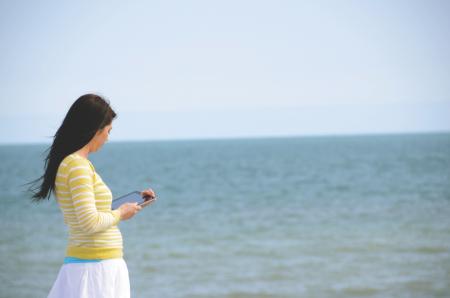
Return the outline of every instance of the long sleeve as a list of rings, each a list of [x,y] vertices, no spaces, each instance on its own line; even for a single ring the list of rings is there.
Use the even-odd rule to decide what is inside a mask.
[[[88,234],[90,234],[104,231],[116,224],[120,221],[120,210],[98,212],[95,202],[94,183],[94,172],[87,160],[80,159],[72,160],[68,166],[67,182],[77,221],[81,230]]]

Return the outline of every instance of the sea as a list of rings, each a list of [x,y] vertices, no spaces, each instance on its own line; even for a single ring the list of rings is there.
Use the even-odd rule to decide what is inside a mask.
[[[405,134],[192,140],[107,143],[100,151],[88,157],[115,197],[137,190],[151,188],[157,193],[158,200],[131,219],[118,224],[124,238],[124,258],[128,266],[132,297],[195,298],[380,297],[450,297],[450,133]],[[67,241],[67,229],[54,197],[40,203],[32,203],[25,184],[42,175],[47,144],[0,145],[0,297],[46,297],[62,265]]]

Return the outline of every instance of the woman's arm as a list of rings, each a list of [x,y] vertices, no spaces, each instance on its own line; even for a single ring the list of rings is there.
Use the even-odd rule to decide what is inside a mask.
[[[78,222],[82,230],[87,233],[90,234],[106,230],[120,221],[121,217],[121,211],[119,210],[101,212],[97,210],[95,203],[93,172],[87,160],[78,159],[68,163],[68,175],[67,179],[70,193]]]

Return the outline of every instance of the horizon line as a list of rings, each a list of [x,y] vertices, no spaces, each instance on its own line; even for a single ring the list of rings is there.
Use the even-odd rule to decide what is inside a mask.
[[[213,141],[236,140],[241,140],[250,139],[254,140],[261,139],[280,139],[303,138],[344,137],[358,137],[379,136],[412,135],[421,135],[444,134],[450,134],[450,130],[426,130],[422,131],[410,131],[406,132],[402,131],[384,132],[372,132],[350,133],[324,133],[322,134],[318,133],[304,134],[282,135],[270,135],[236,136],[229,136],[213,137],[209,136],[201,137],[171,138],[138,139],[126,139],[109,141],[107,142],[113,144],[120,143],[134,143],[157,142],[203,141]],[[0,146],[34,145],[51,145],[52,141],[45,142],[21,141],[23,142],[0,142]]]

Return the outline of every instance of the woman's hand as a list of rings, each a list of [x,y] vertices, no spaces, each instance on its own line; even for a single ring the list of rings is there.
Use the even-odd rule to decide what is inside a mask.
[[[156,195],[153,190],[149,188],[150,189],[147,189],[141,192],[141,194],[144,198],[149,199],[157,198],[156,197]]]
[[[118,208],[120,211],[120,216],[121,220],[125,220],[129,219],[135,215],[136,213],[142,209],[143,208],[136,203],[124,203]]]
[[[145,199],[145,202],[140,205],[137,204],[139,203],[126,203],[122,204],[119,208],[121,216],[121,220],[126,220],[131,218],[132,217],[139,211],[144,207],[156,201],[156,195],[152,189],[147,189],[141,192],[142,197]]]
[[[142,197],[145,199],[145,202],[140,205],[143,207],[144,207],[153,203],[156,201],[156,196],[155,192],[151,189],[150,188],[141,192]]]

